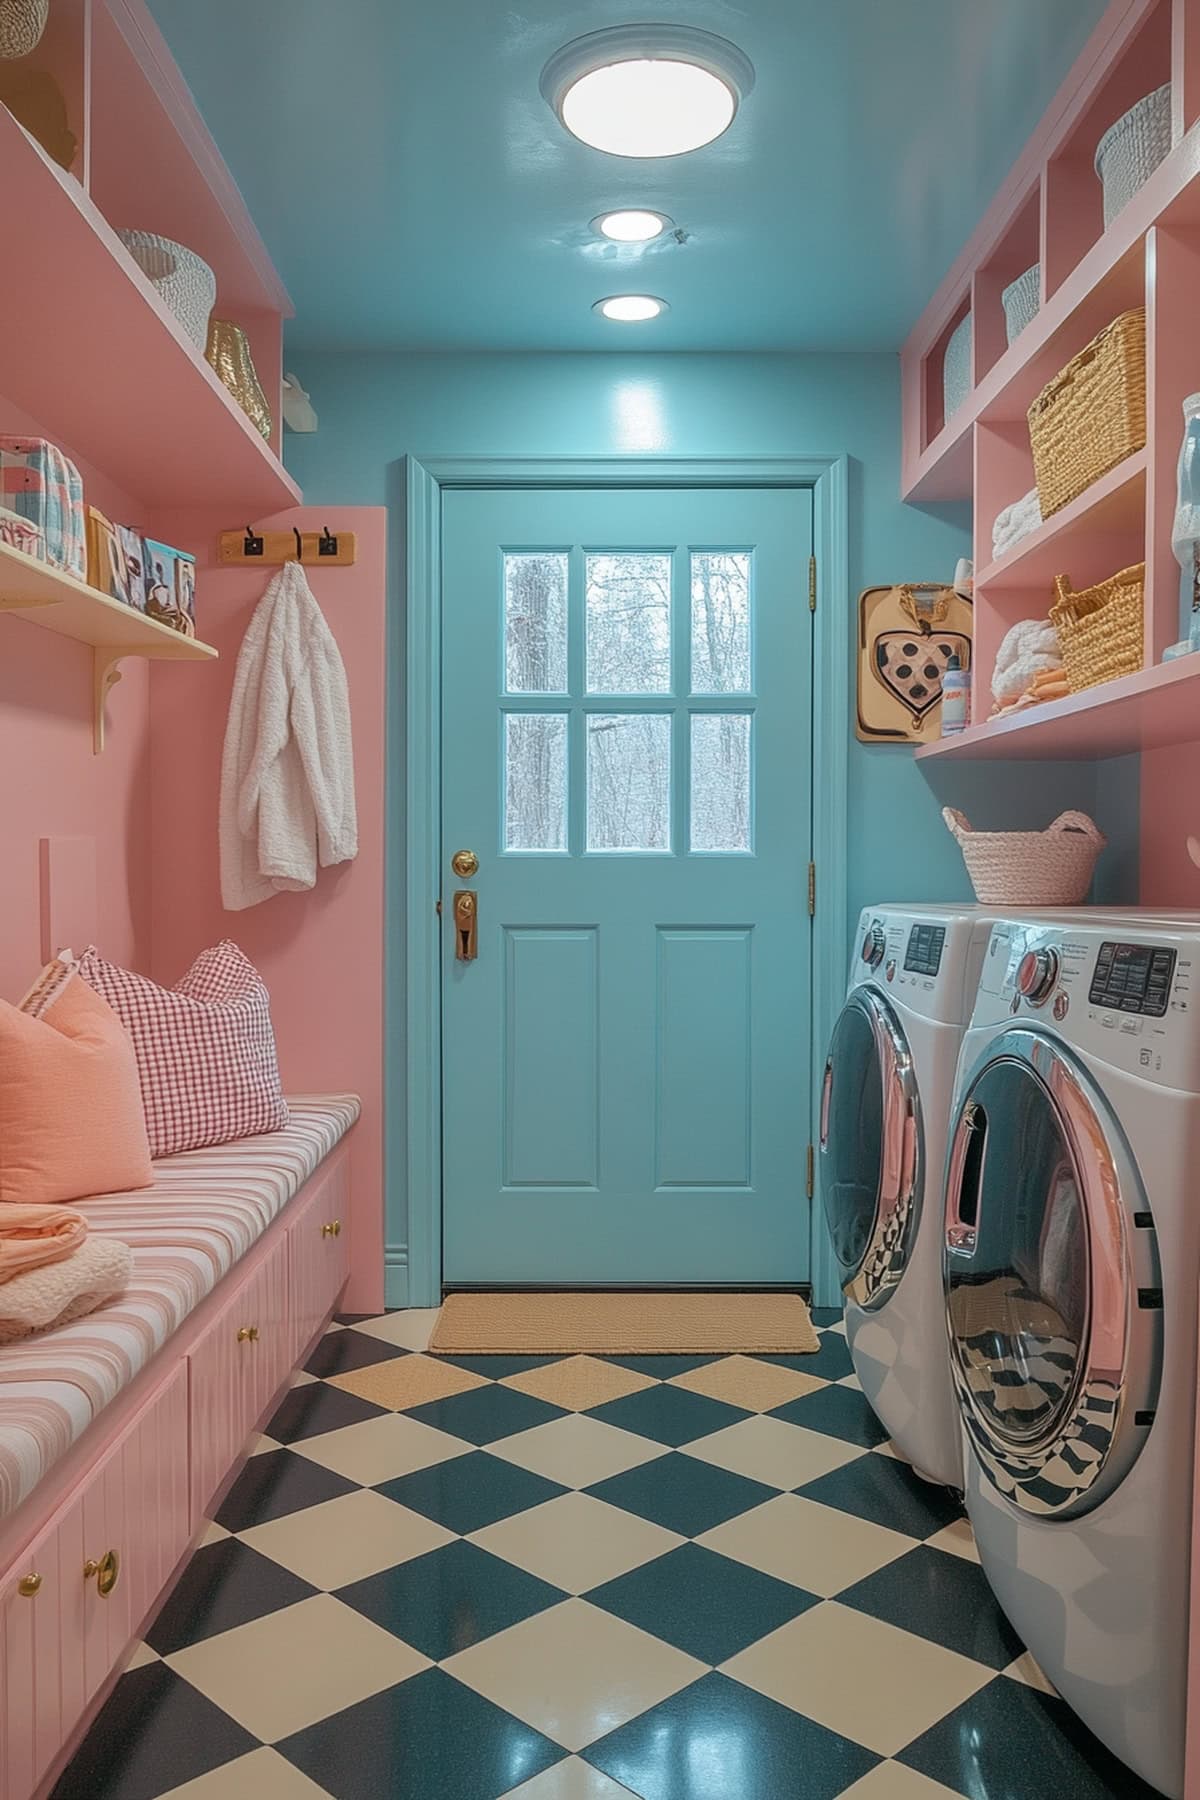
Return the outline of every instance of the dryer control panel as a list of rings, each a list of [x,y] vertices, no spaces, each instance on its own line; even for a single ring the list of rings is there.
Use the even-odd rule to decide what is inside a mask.
[[[946,926],[927,923],[914,923],[909,933],[903,967],[906,972],[935,977],[939,972],[946,935]]]
[[[1173,948],[1105,940],[1097,954],[1089,991],[1089,1000],[1092,1005],[1126,1013],[1158,1018],[1166,1016],[1177,956]]]

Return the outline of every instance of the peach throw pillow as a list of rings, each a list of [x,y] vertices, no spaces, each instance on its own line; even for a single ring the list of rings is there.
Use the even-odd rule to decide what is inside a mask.
[[[134,1050],[126,1031],[106,1001],[64,963],[51,964],[20,1008],[0,1000],[0,1202],[36,1203],[67,1202],[95,1194],[148,1187],[153,1179]]]

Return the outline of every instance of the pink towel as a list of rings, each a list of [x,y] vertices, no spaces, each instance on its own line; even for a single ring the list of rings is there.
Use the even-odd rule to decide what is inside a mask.
[[[72,1209],[57,1205],[7,1203],[0,1206],[0,1284],[24,1272],[70,1257],[83,1243],[87,1235],[87,1224],[83,1215]]]

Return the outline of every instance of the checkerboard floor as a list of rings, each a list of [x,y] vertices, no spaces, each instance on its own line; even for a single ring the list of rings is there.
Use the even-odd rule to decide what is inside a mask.
[[[819,1356],[753,1358],[432,1358],[424,1354],[434,1313],[407,1312],[335,1322],[288,1394],[55,1793],[55,1800],[384,1800],[896,1800],[1088,1800],[1150,1794],[1082,1728],[1044,1680],[991,1599],[958,1505],[896,1460],[858,1390],[836,1314],[818,1314]]]

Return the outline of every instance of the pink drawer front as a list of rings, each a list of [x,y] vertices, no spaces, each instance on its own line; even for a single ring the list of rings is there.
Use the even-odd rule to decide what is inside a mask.
[[[292,1357],[299,1357],[330,1311],[348,1276],[349,1157],[345,1148],[310,1182],[311,1193],[302,1196],[288,1231],[292,1304]]]
[[[117,1664],[157,1598],[189,1541],[187,1385],[182,1365],[143,1408],[13,1565],[0,1574],[0,1800],[29,1800],[88,1705]]]
[[[239,1283],[188,1356],[191,1433],[191,1499],[193,1528],[204,1518],[204,1508],[243,1449],[246,1440],[292,1365],[287,1284],[287,1245],[281,1232],[263,1261]]]

